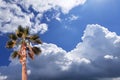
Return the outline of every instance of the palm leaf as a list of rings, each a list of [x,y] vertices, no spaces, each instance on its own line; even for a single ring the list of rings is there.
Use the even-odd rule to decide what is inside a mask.
[[[29,57],[33,60],[34,58],[34,53],[31,46],[28,44],[26,49],[28,52]]]
[[[30,40],[31,37],[30,36],[26,36],[26,39]]]
[[[29,57],[33,60],[34,58],[34,54],[33,54],[29,52],[28,53]]]
[[[20,32],[24,32],[24,28],[20,25],[18,27],[18,31]]]
[[[33,51],[35,55],[39,55],[41,53],[41,49],[37,47],[33,47],[32,50]]]
[[[35,42],[33,43],[42,44],[42,41],[39,39],[38,39],[34,41]]]
[[[37,44],[42,44],[42,41],[39,39],[32,41]]]
[[[10,33],[9,38],[13,40],[17,40],[17,36],[15,34],[11,34]]]
[[[28,39],[32,42],[38,44],[42,44],[42,41],[40,40],[38,35],[31,35],[33,36],[28,36],[27,39]]]
[[[25,28],[24,30],[25,38],[28,34],[29,36],[29,27]]]
[[[17,35],[20,39],[23,35],[25,30],[20,24],[16,32]]]
[[[16,30],[16,34],[12,34],[9,36],[10,40],[10,41],[7,42],[6,45],[7,48],[13,48],[16,44],[20,43],[20,44],[22,47],[21,43],[22,45],[23,43],[26,48],[27,46],[26,51],[27,52],[29,57],[32,59],[34,59],[34,55],[37,55],[41,53],[41,49],[37,47],[31,47],[30,45],[30,41],[34,43],[41,44],[42,44],[42,41],[40,40],[38,35],[28,35],[30,34],[29,31],[29,27],[23,28],[21,25],[17,27],[19,28]],[[24,60],[21,58],[24,58],[22,54],[19,53],[22,53],[18,51],[14,51],[12,55],[10,56],[13,58],[14,58],[18,57],[21,63],[21,60]],[[21,51],[21,49],[19,50]]]
[[[13,59],[17,57],[18,55],[18,51],[14,51],[11,56]]]
[[[32,35],[31,37],[30,35],[30,40],[35,41],[33,40],[39,39],[39,36],[37,35]]]
[[[23,35],[23,32],[21,32],[17,30],[16,33],[16,34],[20,39]]]
[[[7,48],[13,48],[15,45],[15,41],[8,41],[6,45]]]

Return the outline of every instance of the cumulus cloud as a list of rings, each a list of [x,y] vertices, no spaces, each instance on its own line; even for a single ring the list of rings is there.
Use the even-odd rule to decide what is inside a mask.
[[[33,33],[34,34],[39,32],[39,30],[41,34],[45,33],[48,29],[48,25],[44,23],[43,23],[39,25],[36,24],[35,26],[36,27],[31,29],[31,33]]]
[[[26,25],[30,26],[31,24],[29,18],[31,15],[32,14],[28,14],[28,15],[24,13],[22,13],[21,9],[15,4],[10,4],[5,2],[1,0],[0,1],[0,31],[4,33],[8,32],[12,32],[16,29],[16,25],[21,25],[19,24]]]
[[[113,32],[110,32],[108,29],[97,24],[96,25],[92,24],[94,25],[87,25],[86,29],[85,30],[82,38],[83,42],[78,43],[78,44],[75,49],[71,51],[71,53],[75,54],[80,57],[84,57],[88,58],[92,60],[94,60],[101,57],[105,56],[106,54],[115,56],[119,55],[119,49],[118,49],[120,45],[116,46],[115,42],[118,38],[119,40],[119,36],[115,35],[117,34]],[[77,53],[81,53],[82,54],[77,54]],[[118,42],[117,44],[119,44]]]
[[[57,10],[58,9],[60,8],[61,9],[63,13],[67,13],[73,8],[79,5],[83,5],[86,1],[87,0],[71,0],[67,1],[63,0],[43,0],[45,1],[39,0],[30,0],[32,1],[26,0],[25,1],[23,0],[22,1],[20,0],[16,0],[17,3],[19,1],[19,3],[24,5],[24,8],[28,10],[29,6],[31,5],[36,11],[43,12],[48,10],[52,8]]]
[[[43,28],[43,22],[42,24],[41,22],[41,18],[45,11],[47,11],[51,9],[58,10],[58,11],[60,10],[64,13],[66,14],[67,13],[73,8],[79,5],[85,4],[86,0],[71,0],[67,1],[63,0],[43,0],[45,1],[41,0],[0,0],[0,32],[4,33],[13,32],[15,31],[18,25],[22,25],[24,27],[28,26],[34,31],[31,31],[36,33],[37,32],[43,33],[42,34],[47,31],[47,27],[49,27],[45,25],[48,25],[44,23],[45,24]],[[55,18],[58,20],[60,20],[60,18],[58,17]],[[35,31],[37,28],[37,31],[35,32]],[[39,28],[41,29],[38,29]]]
[[[119,50],[120,45],[119,45],[116,46],[115,40],[119,40],[119,36],[115,34],[117,33],[111,32],[106,28],[97,24],[93,24],[91,25],[87,25],[82,38],[83,41],[79,43],[78,44],[75,49],[74,49],[69,52],[67,52],[63,49],[59,47],[54,44],[50,43],[51,44],[45,43],[44,43],[41,45],[35,45],[42,49],[42,53],[40,56],[36,56],[35,60],[33,61],[29,59],[28,60],[27,66],[28,68],[29,80],[38,80],[42,79],[47,80],[67,80],[65,79],[74,80],[78,79],[87,80],[119,80],[120,72],[119,68],[120,66],[120,60],[119,56],[120,48]],[[1,72],[0,78],[4,78],[6,80],[20,80],[21,78],[21,67],[20,63],[16,60],[12,60],[8,67],[6,66],[0,67],[0,74]]]

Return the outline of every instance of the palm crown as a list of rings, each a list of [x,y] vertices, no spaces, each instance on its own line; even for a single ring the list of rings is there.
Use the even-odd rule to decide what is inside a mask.
[[[25,49],[31,59],[34,59],[34,54],[37,55],[41,53],[41,49],[37,47],[32,47],[31,43],[32,44],[42,44],[41,40],[40,40],[38,35],[30,35],[29,31],[29,27],[24,28],[21,26],[19,26],[14,35],[13,33],[9,35],[9,39],[11,39],[6,43],[6,47],[10,49],[10,48],[14,48],[15,46],[19,46],[20,44],[21,48],[23,44],[25,47]],[[17,58],[15,57],[21,58],[22,56],[20,50],[21,52],[20,48],[17,52],[17,50],[13,52],[11,56],[13,58]]]

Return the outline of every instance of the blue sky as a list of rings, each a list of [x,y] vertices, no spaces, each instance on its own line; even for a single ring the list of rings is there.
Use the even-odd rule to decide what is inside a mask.
[[[101,24],[99,25],[105,26],[111,31],[117,32],[118,36],[120,34],[119,30],[119,26],[120,22],[119,21],[120,17],[119,6],[117,3],[119,3],[119,0],[118,2],[113,0],[105,0],[107,1],[101,0],[101,1],[99,0],[95,2],[93,1],[95,0],[89,0],[91,1],[87,1],[83,6],[78,6],[72,9],[69,13],[70,14],[65,14],[61,13],[60,17],[62,20],[63,21],[59,22],[54,19],[50,22],[48,22],[48,23],[50,27],[48,32],[47,31],[44,35],[41,36],[48,38],[43,41],[50,42],[54,43],[68,51],[72,49],[76,46],[77,43],[81,41],[80,38],[82,35],[85,28],[87,24]],[[72,15],[74,15],[78,17],[78,19],[73,21],[68,20],[64,20],[67,18],[71,16]],[[47,14],[44,14],[48,16],[50,15],[52,15],[57,12],[52,11],[48,12],[47,11],[48,15]],[[71,28],[71,30],[69,29],[63,29],[67,26],[69,28]],[[42,22],[45,22],[46,24],[46,20],[43,18]],[[49,35],[51,39],[50,40],[48,36],[43,36],[46,35],[48,34],[49,34]],[[55,37],[55,35],[59,35],[59,37]],[[62,33],[64,34],[61,34]],[[65,44],[62,44],[63,43]]]
[[[119,28],[120,22],[120,13],[119,6],[120,0],[70,0],[69,2],[62,0],[61,1],[57,0],[46,1],[38,0],[34,1],[34,0],[27,1],[21,0],[0,0],[0,56],[0,80],[13,80],[18,79],[12,74],[16,73],[16,76],[20,76],[20,74],[15,72],[20,71],[20,64],[18,60],[11,60],[10,53],[14,50],[9,50],[5,48],[6,41],[8,40],[8,34],[15,31],[18,25],[29,26],[32,34],[36,33],[40,35],[40,37],[44,43],[43,45],[36,45],[41,48],[43,52],[40,56],[36,57],[35,61],[28,60],[28,72],[30,80],[37,80],[41,79],[50,80],[59,80],[64,79],[75,80],[78,78],[84,80],[120,80],[120,69],[119,71],[120,63],[120,27]],[[13,72],[8,69],[16,69]],[[87,68],[88,73],[84,72]],[[36,71],[38,74],[35,76]],[[52,75],[48,75],[48,73],[51,74]],[[71,73],[74,72],[74,75]],[[8,70],[7,72],[4,70]],[[40,74],[41,72],[44,74]],[[51,66],[49,67],[46,66]]]

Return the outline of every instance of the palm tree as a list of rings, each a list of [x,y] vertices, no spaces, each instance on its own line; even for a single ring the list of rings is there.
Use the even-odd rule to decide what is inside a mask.
[[[18,50],[14,51],[11,56],[13,59],[17,57],[18,57],[19,60],[22,65],[22,80],[27,80],[27,74],[26,61],[28,55],[32,60],[34,59],[34,55],[37,55],[41,53],[41,49],[37,47],[34,46],[34,47],[31,45],[38,44],[42,44],[41,40],[40,40],[38,35],[30,35],[29,30],[29,28],[28,27],[24,28],[22,26],[18,26],[18,28],[15,33],[16,34],[13,33],[9,35],[9,39],[11,39],[6,43],[6,47],[10,49],[16,47],[18,47]]]

